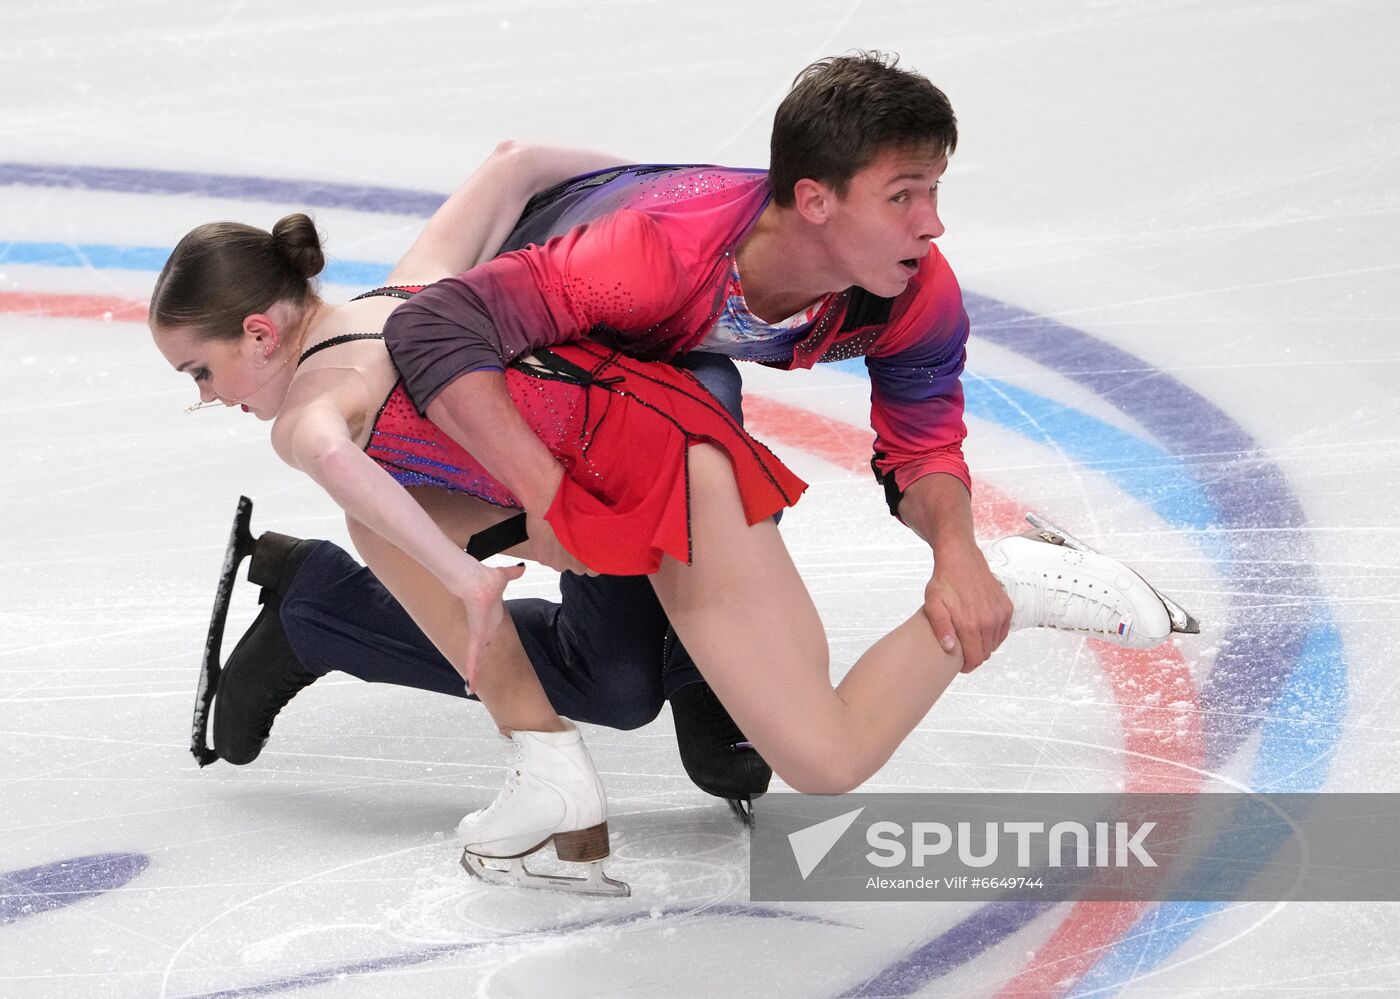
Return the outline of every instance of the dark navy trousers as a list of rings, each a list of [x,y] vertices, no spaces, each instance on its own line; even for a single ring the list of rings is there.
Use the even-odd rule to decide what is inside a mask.
[[[507,600],[506,605],[525,649],[555,710],[572,719],[625,730],[643,726],[655,718],[667,696],[702,677],[676,638],[646,577],[587,577],[564,572],[560,581],[561,603],[532,598]],[[336,669],[370,682],[388,683],[466,697],[463,680],[373,574],[333,543],[320,542],[284,590],[280,615],[290,642],[304,669],[319,676]],[[739,421],[742,380],[733,361],[718,355],[696,353],[680,359]]]

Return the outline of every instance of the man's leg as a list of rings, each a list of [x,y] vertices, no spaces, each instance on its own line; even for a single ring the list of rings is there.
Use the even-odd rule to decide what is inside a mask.
[[[300,690],[332,670],[341,669],[367,681],[392,683],[465,697],[464,684],[456,671],[431,645],[408,616],[369,571],[330,541],[288,539],[275,534],[264,534],[257,543],[249,567],[249,580],[261,586],[261,612],[224,662],[216,694],[213,721],[213,747],[218,756],[239,766],[253,761],[260,753],[278,713]]]
[[[464,681],[372,573],[331,542],[264,535],[254,550],[249,580],[262,585],[262,612],[225,661],[216,699],[213,724],[214,749],[220,757],[236,764],[247,764],[259,755],[278,713],[301,689],[335,669],[369,682],[387,683],[466,698]],[[661,707],[661,662],[665,618],[645,629],[609,631],[600,644],[574,632],[567,620],[558,624],[560,606],[541,599],[506,601],[530,658],[555,709],[571,719],[622,729],[638,728],[655,718]],[[626,607],[629,593],[639,582],[654,603],[647,581],[612,578],[575,602],[604,601]]]
[[[248,572],[250,581],[261,584],[260,602],[263,608],[223,663],[215,695],[216,703],[212,721],[214,754],[239,766],[257,758],[267,739],[277,711],[299,692],[322,674],[303,667],[291,645],[280,616],[287,584],[298,576],[310,556],[323,546],[339,551],[327,542],[307,541],[267,533],[255,545]],[[211,761],[201,756],[201,765]],[[213,678],[205,675],[204,684]]]

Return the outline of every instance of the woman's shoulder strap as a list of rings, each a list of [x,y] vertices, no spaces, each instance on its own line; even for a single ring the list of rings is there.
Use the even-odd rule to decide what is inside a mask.
[[[424,289],[427,285],[399,285],[395,286],[383,286],[356,296],[350,301],[357,301],[372,297],[392,297],[406,300]]]
[[[350,333],[331,337],[304,350],[297,362],[298,367],[311,356],[319,351],[348,342],[371,339],[383,340],[383,333]],[[373,297],[392,297],[406,300],[424,289],[427,285],[397,285],[379,287],[355,297],[350,301],[357,301]]]
[[[349,333],[334,336],[311,346],[302,353],[297,362],[298,367],[311,356],[322,350],[345,343],[360,340],[383,340],[383,333]]]

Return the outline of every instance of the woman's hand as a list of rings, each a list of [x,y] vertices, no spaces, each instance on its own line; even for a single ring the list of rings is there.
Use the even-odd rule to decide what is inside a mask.
[[[476,691],[478,667],[484,651],[489,647],[505,618],[503,595],[508,583],[520,577],[526,571],[523,563],[507,567],[489,567],[472,560],[461,580],[450,586],[451,591],[463,602],[468,635],[463,666],[466,674],[468,694]]]

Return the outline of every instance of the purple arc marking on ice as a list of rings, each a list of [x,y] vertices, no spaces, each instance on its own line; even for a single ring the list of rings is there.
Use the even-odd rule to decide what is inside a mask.
[[[355,185],[309,180],[277,180],[253,176],[37,163],[0,162],[0,186],[11,185],[70,188],[133,194],[189,194],[315,207],[331,207],[371,212],[429,216],[445,201],[445,194],[373,185]]]
[[[671,906],[640,913],[636,912],[605,918],[572,920],[542,928],[483,939],[431,946],[395,955],[342,964],[246,986],[188,996],[182,999],[238,999],[275,993],[335,981],[346,977],[398,970],[431,962],[447,956],[462,954],[483,948],[557,938],[561,935],[594,928],[617,927],[688,916],[726,915],[765,919],[781,919],[850,928],[848,924],[822,918],[761,906],[722,903],[697,907]]]
[[[61,908],[102,894],[125,885],[143,872],[149,864],[149,856],[137,853],[111,853],[72,858],[26,869],[0,873],[0,925]]]

